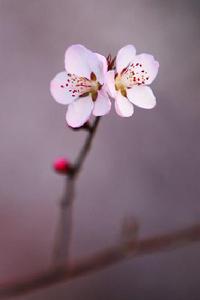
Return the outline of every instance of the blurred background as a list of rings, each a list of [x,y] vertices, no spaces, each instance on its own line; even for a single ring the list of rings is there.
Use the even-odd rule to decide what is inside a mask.
[[[56,73],[64,69],[64,53],[69,44],[80,43],[93,50],[106,55],[111,52],[115,56],[118,49],[127,44],[134,43],[139,53],[143,52],[152,53],[160,63],[159,75],[153,84],[153,89],[158,103],[155,109],[148,111],[136,108],[134,116],[128,119],[120,118],[112,108],[112,113],[102,119],[92,150],[86,161],[77,185],[74,213],[73,241],[71,251],[73,259],[81,255],[88,255],[120,240],[121,226],[125,217],[135,216],[140,224],[140,235],[144,237],[179,229],[199,222],[200,210],[200,154],[200,55],[200,1],[177,0],[173,1],[155,0],[87,0],[83,1],[79,0],[0,0],[0,264],[0,282],[44,270],[51,265],[54,239],[59,209],[59,203],[64,187],[64,178],[52,172],[52,163],[59,155],[74,160],[85,138],[85,133],[74,132],[67,128],[65,121],[65,107],[56,103],[49,94],[49,83]],[[170,299],[193,300],[200,299],[200,245],[196,244],[191,246],[169,252],[149,255],[116,265],[103,271],[17,298],[22,300],[49,299],[94,300]]]

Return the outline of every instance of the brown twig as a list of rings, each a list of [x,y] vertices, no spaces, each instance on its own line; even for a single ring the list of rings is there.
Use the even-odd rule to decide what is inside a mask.
[[[60,213],[58,226],[57,230],[54,250],[53,257],[53,263],[59,266],[68,261],[69,257],[70,248],[72,231],[72,220],[73,204],[75,185],[76,180],[81,170],[82,166],[89,151],[101,117],[96,117],[93,124],[91,125],[87,123],[83,126],[83,129],[87,130],[88,134],[84,144],[72,169],[67,175],[67,182],[65,192],[63,198],[60,203]]]
[[[65,187],[66,191],[65,190],[64,196],[60,203],[60,207],[59,216],[56,235],[55,242],[53,257],[53,263],[57,265],[62,265],[63,263],[67,263],[67,261],[69,257],[71,240],[72,230],[72,213],[73,209],[74,189],[74,182],[71,177],[67,177],[67,183]]]
[[[166,250],[188,245],[194,242],[200,242],[200,224],[197,224],[188,228],[167,234],[159,235],[154,237],[137,240],[135,238],[124,243],[104,250],[87,258],[83,258],[72,264],[52,268],[42,273],[11,282],[0,284],[0,298],[8,298],[8,297],[21,295],[38,289],[47,287],[57,283],[65,281],[67,282],[77,277],[91,273],[120,262],[126,259],[147,254],[155,253],[159,251],[166,251]]]
[[[76,179],[79,174],[82,167],[84,161],[90,149],[92,141],[95,135],[100,119],[100,117],[96,117],[94,122],[92,126],[93,127],[90,127],[88,136],[82,149],[75,163],[74,168],[74,172],[72,176],[74,180],[75,177]]]

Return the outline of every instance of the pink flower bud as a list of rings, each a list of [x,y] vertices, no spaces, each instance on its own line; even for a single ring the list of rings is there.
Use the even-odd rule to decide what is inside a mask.
[[[71,167],[71,165],[69,161],[67,159],[63,158],[60,158],[56,160],[53,165],[54,170],[58,173],[63,174],[67,174],[69,171]]]

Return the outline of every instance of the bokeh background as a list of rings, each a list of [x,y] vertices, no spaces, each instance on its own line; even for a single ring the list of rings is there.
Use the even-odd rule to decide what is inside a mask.
[[[150,111],[136,109],[133,117],[128,119],[118,117],[114,111],[102,119],[92,150],[86,162],[78,183],[74,208],[74,226],[71,252],[74,259],[80,255],[88,255],[120,240],[121,226],[125,217],[135,216],[140,222],[140,236],[148,236],[188,226],[199,221],[200,213],[200,154],[200,54],[200,1],[177,0],[173,1],[155,0],[84,0],[0,0],[0,282],[42,270],[51,265],[53,246],[58,214],[58,204],[64,188],[64,179],[52,171],[52,162],[59,156],[66,156],[73,160],[76,156],[85,138],[85,134],[71,131],[65,124],[65,107],[56,103],[49,94],[49,83],[55,74],[64,69],[64,53],[66,48],[73,43],[80,43],[105,55],[109,53],[116,54],[118,49],[126,44],[133,43],[140,52],[152,53],[160,63],[159,75],[153,84],[153,89],[158,101],[156,108]],[[200,299],[200,245],[196,244],[191,246],[169,252],[146,256],[122,263],[97,273],[77,279],[67,284],[63,283],[19,298],[23,300],[47,299],[96,300],[146,299],[163,300],[171,299],[192,300]]]

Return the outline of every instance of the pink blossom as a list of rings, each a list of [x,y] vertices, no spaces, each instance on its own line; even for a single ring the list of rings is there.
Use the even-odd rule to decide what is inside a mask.
[[[66,118],[68,125],[75,128],[83,125],[90,117],[92,113],[95,116],[101,116],[106,114],[110,111],[111,103],[106,91],[104,83],[107,70],[107,62],[105,57],[99,54],[93,52],[81,45],[73,45],[67,49],[65,55],[65,71],[58,73],[51,82],[50,86],[50,90],[53,97],[58,103],[68,105],[66,116]]]
[[[142,108],[149,109],[153,108],[156,104],[156,99],[149,85],[153,82],[158,72],[159,64],[152,55],[148,54],[142,54],[136,55],[136,51],[134,45],[127,45],[119,50],[116,59],[116,72],[112,70],[107,72],[106,77],[106,82],[108,91],[111,97],[115,98],[115,107],[116,111],[120,116],[125,117],[129,117],[133,114],[134,110],[133,103],[137,106]]]

